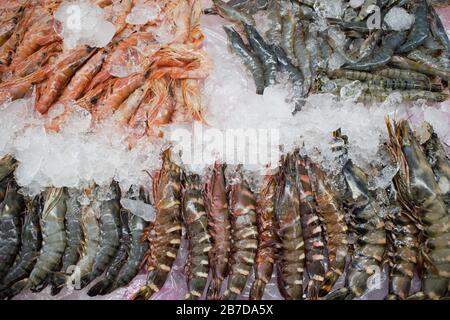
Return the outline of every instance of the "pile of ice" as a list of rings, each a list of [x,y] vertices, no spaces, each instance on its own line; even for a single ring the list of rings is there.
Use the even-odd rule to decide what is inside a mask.
[[[150,143],[146,140],[138,141],[135,147],[130,151],[127,138],[128,134],[111,123],[106,123],[94,129],[90,128],[91,115],[83,109],[77,109],[59,133],[48,132],[43,128],[44,120],[33,108],[32,98],[18,100],[4,105],[0,108],[0,133],[2,137],[0,144],[0,156],[11,152],[20,163],[15,173],[18,182],[27,194],[34,194],[49,186],[59,187],[63,186],[81,188],[86,187],[90,182],[94,181],[100,185],[107,185],[114,179],[120,182],[122,189],[126,191],[132,185],[149,184],[147,171],[151,172],[160,166],[160,152],[162,148],[162,142],[157,141]]]
[[[115,34],[116,30],[113,24],[107,20],[107,15],[102,8],[85,0],[77,0],[73,1],[66,1],[62,3],[54,13],[54,17],[57,23],[57,30],[59,34],[63,39],[64,47],[68,49],[72,49],[79,45],[88,45],[92,47],[104,47],[109,43]]]

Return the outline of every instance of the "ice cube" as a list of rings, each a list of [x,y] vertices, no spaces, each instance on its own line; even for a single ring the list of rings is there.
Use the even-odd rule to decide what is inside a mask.
[[[404,8],[400,7],[392,7],[394,8],[390,9],[384,18],[384,21],[390,29],[397,31],[402,31],[409,30],[413,23],[414,23],[415,19],[413,14],[409,14]]]
[[[151,222],[155,220],[156,215],[154,207],[148,204],[147,204],[140,200],[136,200],[124,198],[123,197],[120,201],[121,205],[135,215],[140,217],[146,221]]]

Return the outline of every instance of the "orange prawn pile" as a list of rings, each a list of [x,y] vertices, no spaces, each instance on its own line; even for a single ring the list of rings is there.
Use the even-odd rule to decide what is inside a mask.
[[[110,43],[101,49],[83,45],[70,49],[64,48],[64,42],[57,31],[60,27],[54,17],[54,13],[63,2],[59,0],[17,0],[0,2],[0,103],[33,96],[35,109],[46,118],[46,130],[59,131],[75,109],[80,107],[92,114],[92,127],[110,118],[121,127],[130,128],[134,139],[139,139],[145,136],[154,138],[162,135],[161,127],[173,122],[203,121],[201,94],[202,79],[206,78],[212,69],[212,62],[206,52],[201,49],[204,37],[200,28],[201,0],[123,0],[119,1],[93,0],[89,2],[102,8],[117,31]],[[127,23],[127,17],[137,4],[158,7],[158,15],[146,23],[138,25]]]

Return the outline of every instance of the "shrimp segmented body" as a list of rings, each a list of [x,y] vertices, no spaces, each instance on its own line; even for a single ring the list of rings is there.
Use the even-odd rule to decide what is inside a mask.
[[[185,298],[189,300],[199,299],[202,295],[207,284],[207,280],[210,266],[208,258],[209,252],[212,248],[211,237],[207,229],[208,225],[208,219],[202,192],[202,187],[200,177],[195,174],[190,174],[184,178],[183,209],[182,213],[184,222],[187,227],[187,235],[189,242],[189,254],[188,261],[186,265],[186,273],[188,281],[188,292]]]
[[[231,183],[229,195],[231,217],[232,234],[231,232],[232,239],[229,276],[227,288],[223,296],[223,300],[234,300],[239,296],[244,288],[251,271],[252,271],[258,246],[256,212],[256,196],[251,190],[247,182],[241,172],[237,171]]]
[[[257,205],[256,209],[257,215],[258,237],[258,248],[255,260],[255,278],[250,293],[250,300],[260,300],[264,293],[266,285],[271,279],[275,262],[277,249],[277,238],[275,224],[275,212],[276,190],[277,186],[275,176],[270,175],[266,177],[266,183],[257,200]]]
[[[176,164],[172,162],[170,154],[172,150],[168,149],[163,154],[163,162],[162,169],[158,172],[154,178],[154,197],[156,212],[156,219],[148,233],[150,245],[150,255],[148,258],[148,269],[149,273],[146,285],[141,288],[132,298],[134,300],[147,300],[155,293],[160,291],[164,284],[170,271],[177,254],[181,241],[181,219],[181,170]]]
[[[205,200],[208,216],[208,222],[213,243],[213,247],[210,251],[210,267],[212,271],[212,279],[208,291],[208,298],[216,300],[219,298],[220,294],[221,285],[228,274],[229,270],[229,262],[231,243],[231,230],[229,204],[227,200],[225,176],[224,174],[225,166],[217,161],[214,165],[211,181],[208,182],[205,187]]]

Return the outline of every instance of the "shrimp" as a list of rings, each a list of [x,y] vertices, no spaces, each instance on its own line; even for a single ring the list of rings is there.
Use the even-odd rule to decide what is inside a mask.
[[[255,278],[250,291],[250,300],[261,300],[267,284],[271,279],[275,262],[277,247],[277,238],[275,226],[275,205],[277,184],[275,175],[267,175],[265,178],[265,185],[257,200],[256,213],[257,211],[258,239],[258,248],[255,260]]]
[[[125,99],[125,100],[117,109],[114,113],[113,118],[116,121],[121,124],[127,124],[133,115],[139,107],[147,95],[151,87],[152,83],[151,81],[147,79],[142,86],[139,87]]]
[[[155,293],[160,291],[164,284],[170,271],[177,254],[181,241],[181,180],[181,170],[171,159],[171,150],[167,149],[163,154],[163,164],[161,169],[154,177],[154,185],[153,189],[156,212],[156,219],[151,230],[148,234],[150,245],[150,252],[147,283],[131,298],[134,300],[147,300]]]
[[[86,285],[102,274],[108,266],[114,257],[120,245],[120,190],[117,183],[113,182],[109,188],[112,195],[111,200],[102,201],[100,205],[100,216],[99,220],[100,224],[100,239],[95,258],[90,275],[82,279],[83,285]]]
[[[243,25],[255,25],[255,21],[252,16],[245,13],[237,10],[227,3],[223,1],[219,0],[212,0],[213,4],[214,2],[214,7],[219,15],[228,20],[235,23],[239,23]]]
[[[390,267],[389,292],[387,299],[405,299],[409,296],[412,280],[418,263],[419,249],[419,230],[416,226],[414,221],[397,206],[391,209],[386,222],[386,228],[388,232],[388,251]]]
[[[414,0],[415,8],[415,12],[414,14],[415,18],[414,23],[409,32],[408,36],[406,40],[397,50],[398,53],[406,53],[411,51],[419,46],[427,39],[429,34],[428,19],[428,7],[427,0]]]
[[[445,150],[443,145],[438,136],[431,125],[427,124],[426,128],[430,136],[427,141],[423,143],[424,151],[433,171],[444,201],[447,206],[447,210],[449,210],[450,204],[450,160]]]
[[[390,64],[395,67],[401,69],[414,71],[434,77],[434,76],[438,76],[446,81],[450,81],[450,72],[442,69],[436,68],[428,64],[419,63],[405,57],[399,56],[393,56],[391,60],[390,59]]]
[[[71,100],[76,100],[80,98],[91,81],[100,69],[104,62],[108,52],[103,49],[94,54],[74,75],[68,84],[62,92],[62,93],[58,100],[60,101]]]
[[[330,293],[326,299],[331,299],[360,297],[367,289],[367,281],[370,276],[376,272],[381,270],[386,248],[386,233],[383,219],[377,214],[380,210],[375,200],[368,191],[367,182],[368,177],[359,167],[355,166],[351,160],[348,160],[342,169],[350,196],[348,200],[351,211],[351,220],[350,225],[351,229],[355,234],[355,242],[353,246],[352,261],[349,267],[345,281],[345,288]]]
[[[14,53],[18,45],[22,40],[25,33],[28,25],[30,21],[32,13],[32,7],[26,7],[20,14],[19,22],[18,23],[12,34],[0,48],[0,73],[6,70],[6,68],[10,63]]]
[[[298,22],[296,29],[296,34],[294,42],[294,51],[297,63],[302,73],[304,80],[304,87],[303,91],[307,94],[310,90],[312,85],[313,80],[309,52],[307,49],[306,37],[304,29],[304,24]]]
[[[449,274],[449,260],[448,256],[449,246],[448,242],[449,236],[450,216],[441,195],[440,190],[431,167],[426,158],[419,143],[414,136],[407,121],[403,120],[392,125],[388,117],[386,123],[390,140],[389,148],[393,157],[398,164],[400,169],[394,178],[394,184],[398,194],[398,199],[403,209],[420,222],[426,241],[421,253],[425,268],[423,278],[422,289],[423,293],[427,298],[438,299],[448,294]]]
[[[188,289],[185,299],[190,300],[199,299],[202,295],[207,284],[207,280],[210,266],[208,259],[208,254],[212,247],[211,238],[207,229],[208,223],[208,219],[203,198],[202,191],[201,181],[199,176],[195,174],[190,174],[184,177],[184,186],[183,199],[182,203],[183,207],[182,213],[184,222],[187,228],[187,236],[189,243],[189,252],[188,261],[186,265],[185,271],[187,279]]]
[[[51,295],[57,295],[66,283],[67,279],[67,273],[69,268],[77,263],[80,257],[80,253],[83,239],[82,237],[81,216],[81,206],[77,199],[80,193],[73,189],[68,189],[67,193],[65,222],[67,243],[62,259],[60,271],[54,274],[51,280]]]
[[[45,199],[44,207],[42,211],[40,223],[42,232],[42,246],[40,254],[32,271],[27,281],[27,287],[31,287],[32,290],[39,291],[43,289],[46,284],[45,282],[50,274],[56,270],[63,256],[67,243],[64,223],[66,211],[66,192],[64,188],[50,188],[47,192]]]
[[[203,107],[201,99],[201,93],[199,84],[198,80],[192,79],[181,80],[181,92],[182,92],[186,110],[191,114],[194,120],[204,122],[203,115]]]
[[[102,120],[112,115],[115,110],[129,97],[131,93],[144,84],[144,83],[148,75],[149,74],[137,73],[125,78],[115,79],[113,83],[110,87],[108,91],[102,98],[97,107],[94,111],[94,117],[97,121]]]
[[[98,215],[99,217],[99,202],[95,199],[91,199],[91,203],[88,205],[83,205],[81,209],[81,225],[83,233],[83,239],[84,239],[79,261],[76,265],[76,270],[79,272],[75,272],[69,276],[67,283],[73,283],[76,277],[80,279],[89,279],[91,274],[98,250],[100,241],[100,229]],[[80,287],[75,289],[80,289],[84,286],[84,282],[80,282]],[[89,195],[92,197],[95,193]],[[90,193],[90,189],[86,190]]]
[[[337,280],[344,272],[347,257],[349,252],[348,237],[348,230],[345,218],[345,213],[342,204],[334,193],[331,186],[331,181],[327,178],[325,174],[317,164],[313,163],[311,165],[313,189],[313,193],[318,206],[318,213],[323,221],[326,235],[329,266],[329,271],[325,274],[325,278],[321,286],[319,295],[323,296],[330,292]]]
[[[277,192],[276,213],[277,231],[280,242],[280,256],[277,263],[278,285],[280,292],[285,299],[294,300],[301,300],[303,296],[303,280],[305,253],[303,236],[300,218],[300,213],[299,192],[296,185],[295,176],[295,162],[291,155],[287,155],[283,163],[283,167],[279,179],[279,184]]]
[[[0,26],[0,47],[10,38],[17,26],[22,16],[24,11],[24,7],[23,6],[16,10],[12,10],[13,12],[11,13],[5,12],[6,17],[2,18]]]
[[[227,288],[223,296],[223,300],[234,300],[240,295],[246,284],[251,271],[252,271],[258,246],[256,212],[256,196],[251,190],[247,182],[240,171],[237,171],[230,186],[229,197],[231,217],[232,234],[231,235],[232,239],[230,263],[230,269]]]
[[[398,46],[404,41],[405,37],[404,33],[400,32],[391,32],[383,38],[381,46],[371,55],[354,63],[348,63],[344,65],[344,68],[356,70],[371,70],[377,67],[383,66],[389,62]]]
[[[450,55],[450,41],[446,32],[446,30],[438,14],[434,8],[433,6],[429,6],[430,13],[431,17],[430,26],[430,30],[435,38],[444,46],[447,55]]]
[[[366,19],[373,11],[377,4],[377,0],[365,0],[362,5],[359,13],[356,19],[358,21],[362,21]]]
[[[111,292],[117,288],[125,286],[130,283],[133,278],[137,275],[144,259],[145,255],[148,250],[148,242],[141,241],[145,234],[145,230],[148,224],[141,218],[133,214],[128,213],[128,218],[131,238],[130,247],[127,260],[125,264],[122,268],[114,281],[113,285],[109,288],[105,294]]]
[[[294,16],[291,12],[288,12],[282,16],[281,24],[282,28],[281,33],[281,46],[288,57],[292,61],[295,66],[296,64],[296,57],[294,51],[295,46],[296,30],[296,24]]]
[[[272,51],[268,44],[264,40],[258,32],[254,26],[245,25],[245,30],[248,40],[250,46],[253,51],[257,55],[264,67],[264,82],[266,87],[270,86],[275,84],[276,79],[277,65],[277,60],[276,56]]]
[[[387,67],[389,68],[385,68],[378,70],[377,69],[374,73],[379,76],[387,78],[395,79],[410,80],[420,81],[429,85],[430,81],[429,77],[424,74],[408,70],[397,69],[395,68],[391,68]]]
[[[279,67],[282,72],[286,74],[293,85],[294,94],[294,98],[295,108],[294,113],[301,110],[305,102],[306,93],[304,90],[304,78],[302,74],[293,64],[281,47],[274,45],[273,49],[277,57]]]
[[[50,69],[45,67],[40,69],[25,77],[17,79],[11,79],[0,84],[0,103],[10,100],[18,99],[24,97],[33,85],[41,82],[45,80]]]
[[[319,290],[325,279],[325,275],[328,268],[325,245],[324,232],[316,209],[317,205],[314,198],[312,186],[310,178],[310,160],[306,157],[301,157],[297,150],[293,156],[296,162],[296,174],[297,186],[300,198],[300,219],[303,232],[303,238],[305,243],[306,265],[306,270],[308,274],[309,280],[306,290],[306,295],[308,299],[316,300],[319,295]]]
[[[10,155],[5,155],[7,156],[3,156],[0,160],[0,181],[2,181],[12,173],[16,168],[18,164],[16,160]]]
[[[34,266],[42,244],[42,237],[39,222],[39,216],[41,213],[43,205],[42,196],[38,195],[33,199],[27,201],[27,206],[21,236],[21,247],[13,265],[4,278],[0,287],[0,299],[11,298],[20,292],[21,286],[16,287],[15,283],[23,279],[28,277]]]
[[[279,44],[279,39],[281,39],[281,12],[280,1],[271,1],[267,9],[268,12],[267,17],[269,21],[269,30],[266,32],[265,37],[270,44]]]
[[[25,208],[25,204],[23,196],[18,193],[18,186],[14,181],[8,182],[8,185],[4,199],[0,206],[0,222],[1,226],[0,233],[0,256],[1,260],[0,267],[0,281],[2,281],[12,266],[21,246],[22,224],[22,215]]]
[[[17,48],[14,55],[13,55],[10,67],[13,68],[19,63],[26,59],[31,55],[37,51],[43,46],[48,45],[61,39],[56,33],[53,27],[53,22],[50,18],[44,22],[39,21],[31,26],[24,35],[24,36],[20,44]]]
[[[13,74],[15,78],[20,78],[25,77],[35,72],[45,64],[52,58],[61,52],[61,43],[55,42],[48,45],[44,46],[24,60],[10,67],[10,69]]]
[[[205,200],[208,217],[208,223],[213,243],[213,247],[210,251],[210,262],[212,273],[212,279],[208,291],[208,299],[218,300],[222,283],[227,276],[229,271],[229,263],[231,243],[231,230],[229,205],[227,200],[225,174],[224,176],[225,165],[218,162],[214,164],[211,180],[205,186]]]
[[[98,295],[103,295],[109,292],[114,283],[122,268],[127,262],[128,256],[130,249],[131,236],[129,227],[128,222],[128,218],[129,212],[122,208],[120,214],[120,222],[121,226],[120,239],[120,245],[115,255],[107,269],[102,279],[89,289],[87,294],[92,297]]]
[[[51,106],[61,94],[63,89],[79,67],[90,58],[95,51],[88,47],[84,47],[72,50],[60,57],[54,65],[62,67],[59,69],[54,69],[55,73],[51,75],[43,87],[38,92],[36,104],[35,106],[36,110],[42,114],[46,113]]]
[[[225,32],[226,32],[232,49],[234,53],[239,56],[243,63],[252,75],[256,88],[256,93],[259,95],[263,95],[265,86],[264,73],[264,68],[261,62],[257,56],[247,47],[238,33],[232,28],[228,27],[224,27]]]

